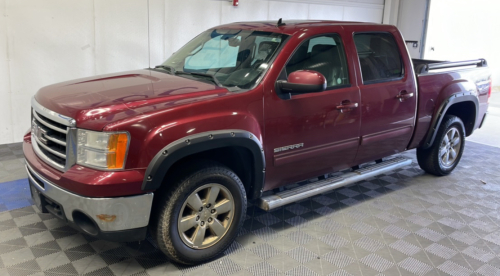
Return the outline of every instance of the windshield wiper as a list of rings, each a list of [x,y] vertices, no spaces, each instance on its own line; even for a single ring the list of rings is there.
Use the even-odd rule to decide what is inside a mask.
[[[193,72],[175,71],[174,75],[175,74],[183,74],[195,76],[200,76],[210,78],[214,84],[215,83],[217,86],[222,87],[224,87],[223,86],[215,76],[210,74],[204,73]]]
[[[155,68],[159,68],[163,69],[168,70],[170,74],[175,75],[176,73],[176,71],[174,67],[165,65],[157,65],[159,66],[155,66]]]

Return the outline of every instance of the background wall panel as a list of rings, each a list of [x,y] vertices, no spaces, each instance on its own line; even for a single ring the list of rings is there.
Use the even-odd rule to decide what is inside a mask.
[[[351,7],[349,6],[344,8],[344,15],[343,20],[348,21],[359,21],[368,22],[381,23],[381,19],[383,15],[383,8],[378,9],[374,8],[362,7]]]
[[[30,127],[30,98],[43,86],[67,80],[158,65],[188,41],[201,32],[213,26],[238,21],[293,19],[315,19],[350,20],[382,22],[383,0],[240,0],[239,7],[233,7],[229,1],[221,0],[138,0],[131,1],[109,0],[0,0],[0,144],[21,141],[23,133]]]
[[[375,4],[382,5],[384,4],[384,0],[352,0],[351,2],[365,3],[370,4]]]
[[[344,7],[342,6],[331,5],[317,4],[310,4],[309,7],[308,14],[308,18],[320,19],[327,20],[343,20],[344,12]]]
[[[220,24],[222,1],[186,0],[181,1],[177,0],[166,0],[165,3],[165,57],[169,57],[174,52],[195,36],[209,28]],[[229,4],[228,2],[223,4]]]
[[[96,73],[100,74],[123,71],[147,67],[149,63],[148,36],[148,11],[147,0],[126,1],[120,0],[108,0],[104,1],[94,1],[95,9],[95,51]]]
[[[235,7],[231,5],[227,5],[226,3],[222,2],[221,24],[232,23],[230,22],[249,21],[268,20],[268,15],[269,1],[253,0],[248,1],[240,1],[239,6]]]
[[[149,0],[149,41],[149,51],[150,56],[149,59],[149,63],[153,66],[158,64],[165,59],[165,29],[169,26],[165,26],[165,0]]]
[[[53,83],[94,74],[94,58],[92,50],[94,35],[93,31],[92,1],[88,0],[71,1],[61,0],[46,0],[42,1],[34,0],[6,0],[10,67],[10,80],[12,120],[11,124],[12,130],[11,142],[20,141],[24,132],[30,127],[30,100],[34,93],[41,87]],[[0,120],[2,126],[5,122],[3,116]]]
[[[11,100],[10,80],[9,58],[7,34],[6,0],[0,0],[0,119],[0,144],[8,143],[13,141],[12,124],[12,110],[10,104]]]
[[[269,6],[269,13],[268,19],[277,19],[281,18],[286,19],[308,19],[309,5],[304,3],[299,3],[291,2],[285,3],[281,1],[270,1]],[[305,2],[307,1],[302,1]]]

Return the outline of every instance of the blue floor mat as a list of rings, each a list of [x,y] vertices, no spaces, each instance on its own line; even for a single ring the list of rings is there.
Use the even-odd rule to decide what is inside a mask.
[[[22,179],[18,180],[0,183],[0,212],[26,207],[34,204],[31,197],[29,186],[28,179]]]

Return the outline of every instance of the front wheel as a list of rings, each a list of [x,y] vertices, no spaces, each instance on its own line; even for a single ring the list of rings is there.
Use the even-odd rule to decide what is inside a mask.
[[[417,148],[417,158],[419,166],[425,171],[438,176],[442,176],[450,174],[458,164],[461,158],[464,149],[465,141],[465,129],[463,123],[460,118],[450,115],[446,115],[436,135],[435,141],[431,147],[427,149]]]
[[[158,212],[153,220],[153,233],[161,250],[173,261],[186,264],[194,264],[208,261],[222,254],[230,245],[236,237],[239,229],[243,223],[247,202],[245,190],[241,181],[233,171],[217,163],[206,162],[198,163],[162,197]]]

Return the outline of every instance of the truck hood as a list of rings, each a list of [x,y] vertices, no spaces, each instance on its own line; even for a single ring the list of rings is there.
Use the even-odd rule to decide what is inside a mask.
[[[144,69],[97,76],[69,81],[44,87],[35,96],[35,100],[43,106],[58,113],[75,119],[77,127],[98,130],[103,129],[105,125],[149,111],[146,107],[168,102],[171,109],[173,102],[181,104],[191,102],[187,99],[219,97],[230,93],[227,89],[203,82],[172,75],[162,72]]]

